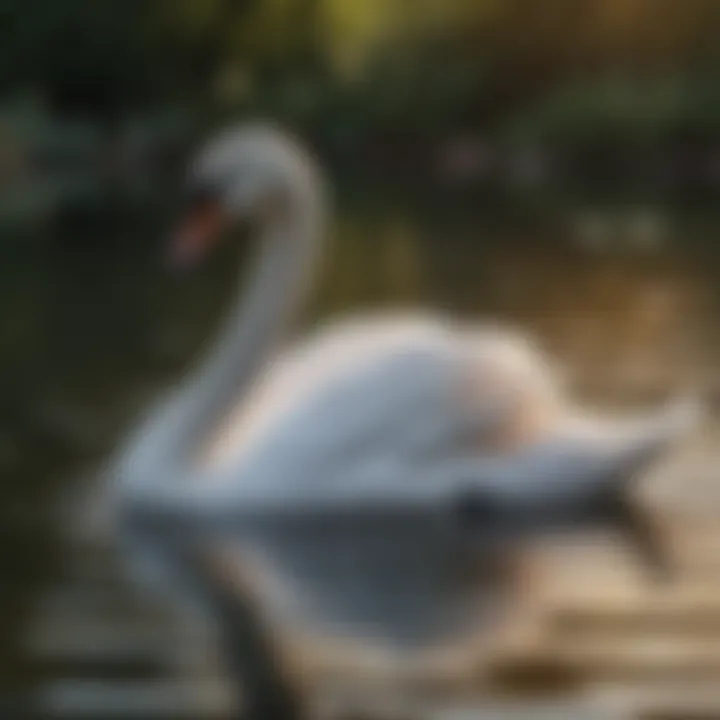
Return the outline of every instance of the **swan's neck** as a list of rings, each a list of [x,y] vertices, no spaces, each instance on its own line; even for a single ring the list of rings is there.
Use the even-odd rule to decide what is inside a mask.
[[[242,397],[269,355],[276,350],[296,308],[308,289],[318,257],[322,215],[319,192],[307,182],[289,196],[281,211],[262,227],[258,261],[248,289],[238,295],[222,325],[220,335],[213,348],[176,394],[150,423],[140,440],[144,470],[162,477],[185,470],[228,412]]]

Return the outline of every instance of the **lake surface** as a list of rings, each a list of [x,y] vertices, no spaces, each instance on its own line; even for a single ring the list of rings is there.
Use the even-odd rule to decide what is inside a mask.
[[[301,325],[350,309],[416,305],[446,310],[468,317],[498,319],[530,329],[568,371],[578,392],[598,400],[650,400],[691,381],[714,382],[719,344],[720,214],[707,209],[613,203],[544,205],[506,200],[453,203],[430,195],[411,200],[378,194],[342,201],[331,231],[326,263],[316,294],[300,321]],[[36,598],[60,574],[67,559],[57,518],[57,504],[99,465],[138,411],[160,388],[173,381],[211,335],[220,310],[233,291],[247,248],[230,245],[190,277],[169,276],[159,264],[159,242],[166,216],[139,218],[110,227],[99,225],[70,231],[50,227],[31,238],[7,237],[0,249],[0,300],[3,309],[0,342],[2,405],[0,412],[0,465],[3,481],[2,554],[5,560],[1,616],[0,677],[6,690],[32,681],[31,667],[18,649],[19,634]]]

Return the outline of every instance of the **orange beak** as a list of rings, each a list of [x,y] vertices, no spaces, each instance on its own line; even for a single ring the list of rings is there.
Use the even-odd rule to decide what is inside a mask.
[[[192,267],[204,258],[217,242],[224,225],[224,220],[222,211],[217,202],[205,202],[190,211],[180,225],[169,245],[167,262],[174,268],[181,269]]]

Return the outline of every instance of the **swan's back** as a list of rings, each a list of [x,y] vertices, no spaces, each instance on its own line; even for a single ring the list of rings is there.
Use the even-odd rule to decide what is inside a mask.
[[[401,354],[411,366],[413,358],[434,357],[445,363],[458,356],[458,337],[453,327],[434,317],[405,315],[381,317],[360,316],[321,328],[300,343],[277,355],[258,379],[253,389],[239,406],[235,408],[205,448],[204,461],[212,466],[221,466],[228,462],[241,463],[259,441],[286,417],[330,389],[355,384],[360,395],[364,378],[371,378],[373,370],[386,361]],[[343,413],[357,414],[362,412],[362,406],[341,408]],[[368,392],[379,393],[382,388],[369,386]],[[391,393],[393,388],[384,388]]]
[[[472,439],[473,447],[488,447],[494,451],[515,447],[549,431],[563,411],[557,383],[544,359],[525,336],[503,329],[463,326],[432,315],[401,313],[388,315],[363,315],[324,327],[273,359],[246,398],[219,427],[204,450],[203,463],[227,477],[225,470],[240,469],[255,461],[255,472],[279,463],[278,452],[288,458],[300,444],[332,447],[343,426],[360,441],[374,428],[383,428],[386,451],[401,454],[408,441],[421,444],[437,427],[454,422],[456,418],[489,415],[493,421],[480,426]],[[295,465],[295,475],[302,468]]]

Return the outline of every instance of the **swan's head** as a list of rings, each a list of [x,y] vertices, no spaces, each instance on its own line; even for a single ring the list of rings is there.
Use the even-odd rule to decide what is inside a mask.
[[[280,129],[271,125],[247,123],[232,127],[217,134],[202,148],[191,164],[186,183],[186,196],[182,222],[171,244],[171,261],[180,266],[192,265],[206,255],[225,231],[240,223],[293,211],[316,212],[319,198],[319,175],[315,163],[301,145]]]

